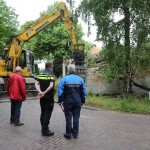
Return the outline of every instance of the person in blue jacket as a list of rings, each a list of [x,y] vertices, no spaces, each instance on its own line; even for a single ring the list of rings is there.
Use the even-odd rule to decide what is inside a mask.
[[[81,106],[85,103],[86,97],[86,89],[84,81],[81,77],[75,74],[75,66],[74,64],[70,64],[66,67],[68,67],[68,75],[62,78],[58,87],[58,102],[61,106],[61,103],[63,103],[64,111],[66,122],[66,132],[63,136],[67,139],[71,139],[71,138],[73,134],[73,138],[77,138],[79,133],[79,122]],[[73,119],[73,124],[72,121],[72,117]]]

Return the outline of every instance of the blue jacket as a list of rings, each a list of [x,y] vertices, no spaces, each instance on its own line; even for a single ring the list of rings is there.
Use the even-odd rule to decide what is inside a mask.
[[[74,74],[70,74],[66,76],[60,81],[60,83],[58,87],[58,103],[63,103],[61,102],[68,103],[85,103],[86,95],[86,88],[84,82],[84,80],[80,77]]]

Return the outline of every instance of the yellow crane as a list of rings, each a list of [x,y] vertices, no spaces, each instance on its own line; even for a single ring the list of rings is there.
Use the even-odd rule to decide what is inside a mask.
[[[74,59],[76,63],[78,60],[83,62],[84,57],[83,50],[79,50],[79,49],[83,49],[84,45],[83,43],[77,43],[76,37],[75,34],[75,29],[76,29],[71,15],[65,3],[61,2],[60,2],[58,6],[54,9],[48,13],[46,13],[43,15],[31,25],[27,27],[24,31],[17,35],[13,37],[11,42],[8,48],[4,50],[4,53],[1,60],[0,61],[0,91],[6,90],[5,89],[5,87],[9,74],[14,72],[15,69],[18,65],[22,67],[22,71],[21,73],[22,75],[25,79],[27,87],[27,90],[34,88],[34,78],[32,78],[32,74],[34,63],[34,55],[32,51],[22,49],[20,46],[20,43],[29,41],[29,40],[52,23],[58,19],[61,18],[61,19],[65,25],[66,29],[67,30],[75,50],[75,52]],[[79,58],[83,58],[83,59],[81,59]]]

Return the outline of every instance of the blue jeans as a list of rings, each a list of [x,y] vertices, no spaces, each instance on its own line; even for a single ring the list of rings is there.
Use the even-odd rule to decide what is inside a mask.
[[[10,121],[17,123],[20,122],[20,115],[21,111],[22,101],[12,100],[11,98],[11,116]]]
[[[66,133],[70,135],[71,135],[71,133],[74,135],[78,135],[79,131],[79,120],[80,116],[81,104],[76,103],[72,104],[70,104],[64,103],[64,110],[66,121]],[[73,122],[72,124],[72,120],[73,118]]]

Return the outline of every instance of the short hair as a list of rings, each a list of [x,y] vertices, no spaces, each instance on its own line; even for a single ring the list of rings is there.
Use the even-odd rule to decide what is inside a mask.
[[[75,65],[74,64],[70,64],[67,66],[68,72],[69,73],[75,73]]]
[[[23,69],[19,66],[17,66],[15,70],[17,72],[21,72],[21,69]]]
[[[52,62],[46,62],[45,64],[45,68],[48,69],[48,68],[52,68],[53,64]]]

